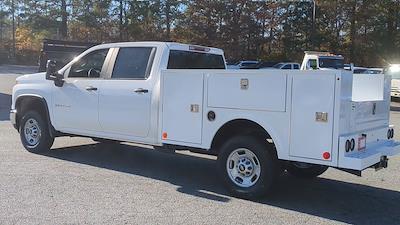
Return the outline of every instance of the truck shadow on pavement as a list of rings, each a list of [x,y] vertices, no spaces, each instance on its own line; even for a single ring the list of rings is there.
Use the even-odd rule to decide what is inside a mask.
[[[90,144],[82,146],[66,147],[55,149],[43,155],[55,158],[112,170],[120,172],[142,176],[167,182],[179,186],[176,190],[182,193],[225,203],[229,202],[231,198],[222,185],[216,170],[216,160],[183,154],[177,154],[161,153],[157,151],[124,144],[118,145]],[[320,217],[331,220],[354,224],[393,224],[398,223],[398,215],[400,211],[400,192],[391,190],[323,178],[318,178],[311,180],[304,180],[296,179],[287,175],[283,175],[273,193],[267,198],[256,201],[257,203]]]
[[[9,112],[10,112],[12,96],[8,94],[0,93],[0,121],[4,121],[9,120]]]

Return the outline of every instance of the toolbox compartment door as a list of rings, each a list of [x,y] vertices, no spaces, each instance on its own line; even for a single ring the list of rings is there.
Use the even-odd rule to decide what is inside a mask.
[[[290,156],[297,157],[320,160],[331,161],[331,158],[327,159],[323,159],[323,154],[328,151],[332,157],[332,144],[334,120],[335,84],[335,74],[322,74],[314,73],[295,76],[292,77],[292,101],[290,133]]]
[[[199,72],[183,70],[170,70],[162,72],[162,96],[163,100],[162,109],[162,134],[166,134],[167,137],[162,137],[164,142],[177,142],[201,144],[202,136],[203,84],[204,74],[200,70]]]

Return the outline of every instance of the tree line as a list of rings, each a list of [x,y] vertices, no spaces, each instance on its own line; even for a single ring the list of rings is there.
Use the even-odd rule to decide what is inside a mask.
[[[400,22],[400,0],[304,0],[300,1],[210,0],[51,0],[1,0],[0,5],[0,58],[4,62],[15,57],[19,61],[34,61],[40,50],[42,38],[48,38],[92,42],[143,41],[173,41],[218,47],[223,49],[228,60],[267,60],[274,61],[287,60],[300,61],[305,50],[328,51],[343,55],[346,61],[365,66],[383,66],[389,63],[400,62],[399,26]]]

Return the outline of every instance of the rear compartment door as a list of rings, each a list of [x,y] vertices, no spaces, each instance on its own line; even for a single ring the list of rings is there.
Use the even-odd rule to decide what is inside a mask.
[[[300,76],[293,76],[292,81],[292,100],[290,146],[290,156],[312,159],[323,160],[323,154],[328,151],[332,156],[333,121],[335,86],[335,74],[305,74]]]
[[[354,132],[372,129],[388,125],[389,118],[390,98],[390,79],[383,74],[353,74],[353,80],[352,97],[350,117],[350,132]]]

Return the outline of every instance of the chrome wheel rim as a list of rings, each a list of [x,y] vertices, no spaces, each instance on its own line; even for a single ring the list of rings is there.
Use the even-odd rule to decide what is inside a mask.
[[[31,118],[30,118],[25,122],[24,129],[24,136],[27,143],[29,147],[34,148],[39,145],[40,140],[41,136],[41,131],[40,127],[38,123],[35,119]]]
[[[247,188],[253,186],[258,180],[260,176],[261,172],[261,167],[260,162],[257,157],[253,152],[248,149],[244,148],[240,148],[233,151],[228,157],[226,165],[227,172],[232,182],[238,186]]]

